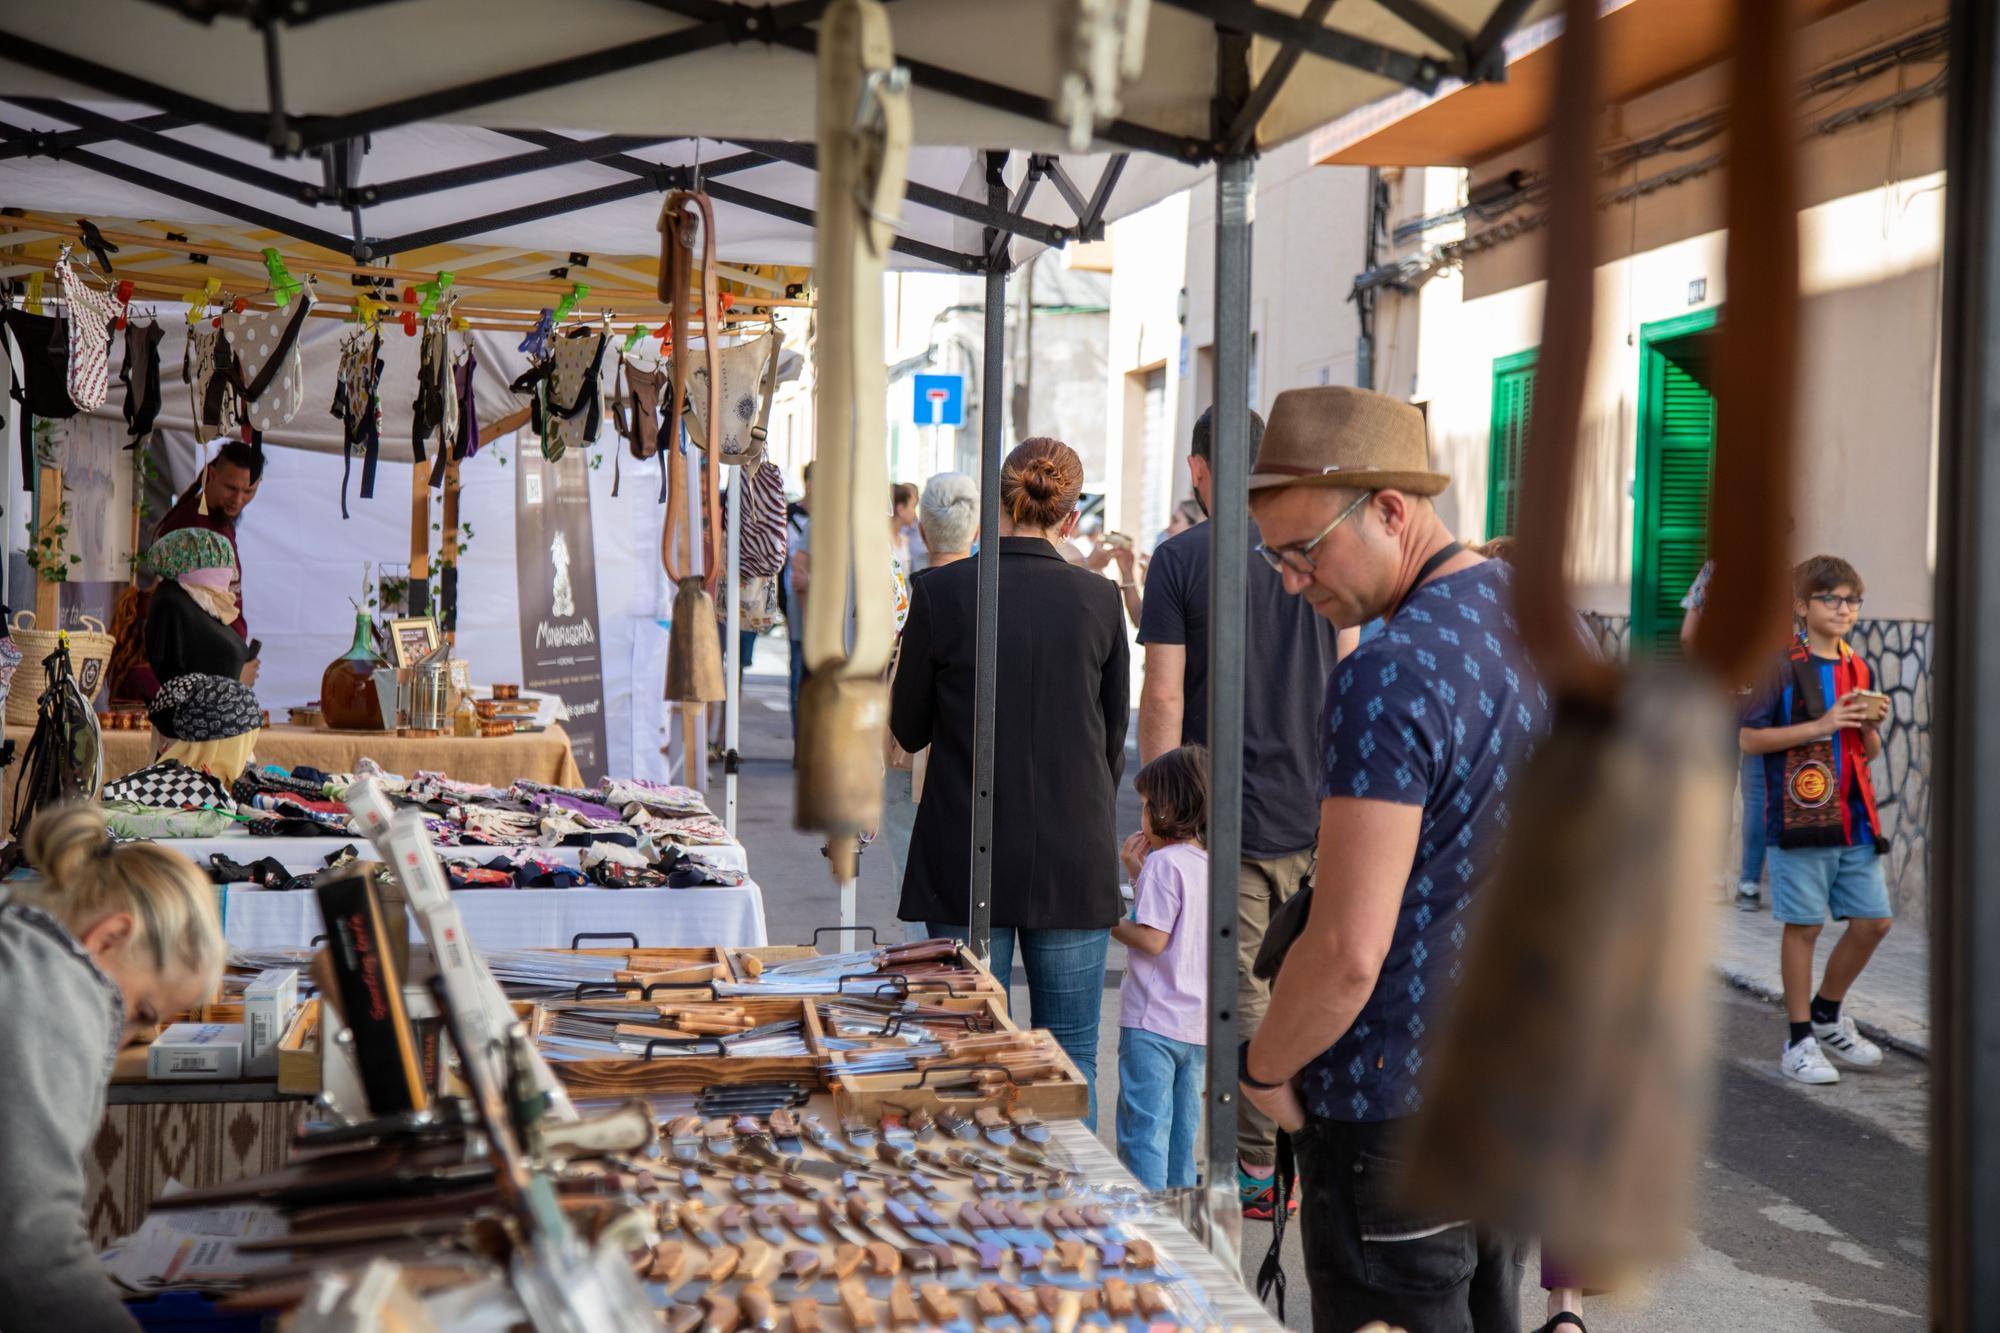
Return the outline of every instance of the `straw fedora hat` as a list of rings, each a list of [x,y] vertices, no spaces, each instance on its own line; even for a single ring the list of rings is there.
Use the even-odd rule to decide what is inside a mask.
[[[1248,483],[1251,491],[1307,485],[1352,487],[1367,490],[1392,489],[1420,496],[1434,496],[1447,487],[1450,477],[1429,468],[1425,417],[1416,407],[1374,392],[1343,385],[1285,390],[1276,397]]]

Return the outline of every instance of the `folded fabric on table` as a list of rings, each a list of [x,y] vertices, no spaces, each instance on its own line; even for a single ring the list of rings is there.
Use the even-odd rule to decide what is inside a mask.
[[[213,853],[209,858],[205,868],[212,882],[223,885],[240,884],[254,884],[265,889],[284,889],[293,882],[292,872],[274,857],[266,857],[248,864],[235,862],[222,853]]]
[[[667,886],[674,888],[687,888],[709,886],[734,887],[746,883],[749,877],[741,871],[721,864],[699,853],[671,845],[656,863],[656,868],[665,873]]]
[[[733,841],[725,825],[712,815],[665,817],[640,811],[628,815],[627,823],[650,837],[656,845],[670,843],[692,846],[722,846]]]
[[[521,800],[528,800],[537,795],[563,795],[580,800],[596,802],[602,800],[603,793],[596,789],[569,788],[545,784],[521,778],[512,784],[511,791]]]
[[[449,886],[453,890],[511,888],[517,883],[511,871],[493,869],[466,862],[448,862],[445,867]]]
[[[591,820],[617,822],[622,818],[617,809],[589,800],[561,793],[536,793],[528,798],[529,804],[539,812],[546,814],[551,810],[559,809]]]
[[[622,865],[632,868],[650,868],[654,863],[654,858],[645,851],[635,847],[600,841],[585,848],[579,855],[578,861],[586,871],[595,865],[606,863]]]
[[[552,806],[542,813],[536,840],[543,846],[588,846],[598,842],[609,842],[627,846],[640,846],[641,836],[625,823],[616,819],[605,820],[574,813],[565,808]]]
[[[294,817],[270,817],[252,820],[247,826],[247,832],[253,837],[304,837],[319,838],[328,836],[330,829],[328,825],[313,819]],[[335,832],[352,832],[352,829],[339,829]]]
[[[108,801],[100,804],[109,832],[115,838],[130,840],[152,840],[182,838],[205,838],[218,836],[237,826],[237,821],[229,815],[213,809],[179,810],[155,808],[127,801]],[[315,827],[315,835],[322,831]]]
[[[623,779],[607,779],[604,784],[603,799],[607,804],[621,808],[628,816],[636,812],[633,807],[664,816],[707,814],[712,813],[702,793],[690,787],[635,778]]]
[[[523,844],[535,841],[541,835],[541,820],[533,815],[466,805],[460,812],[464,841],[495,845]]]
[[[590,882],[600,887],[612,889],[643,888],[657,888],[666,886],[668,877],[661,872],[646,866],[635,867],[608,860],[593,864],[587,872]]]

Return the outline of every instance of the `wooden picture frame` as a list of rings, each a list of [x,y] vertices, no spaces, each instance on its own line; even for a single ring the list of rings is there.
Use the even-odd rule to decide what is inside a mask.
[[[388,633],[394,665],[400,669],[412,667],[438,649],[441,642],[438,626],[432,618],[426,616],[395,619],[388,622]]]

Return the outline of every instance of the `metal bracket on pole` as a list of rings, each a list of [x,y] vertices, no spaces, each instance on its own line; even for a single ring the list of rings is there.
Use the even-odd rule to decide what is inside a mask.
[[[1006,286],[1008,237],[989,227],[985,236],[989,265],[985,273],[983,370],[980,391],[980,545],[977,560],[977,586],[971,871],[968,941],[972,952],[983,961],[990,956],[994,776],[996,757],[1000,534],[999,511],[1002,429]],[[991,206],[1005,209],[1009,198],[1004,178],[1005,152],[986,153],[986,178]]]

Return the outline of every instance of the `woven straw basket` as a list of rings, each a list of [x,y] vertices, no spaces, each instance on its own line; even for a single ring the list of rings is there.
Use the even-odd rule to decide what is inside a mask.
[[[10,633],[24,655],[6,698],[5,720],[8,725],[31,727],[36,723],[39,701],[47,683],[43,660],[56,648],[60,632],[34,628],[35,613],[25,610],[17,613]],[[100,620],[86,616],[78,618],[86,628],[68,631],[72,670],[87,705],[106,684],[107,667],[116,642]]]

